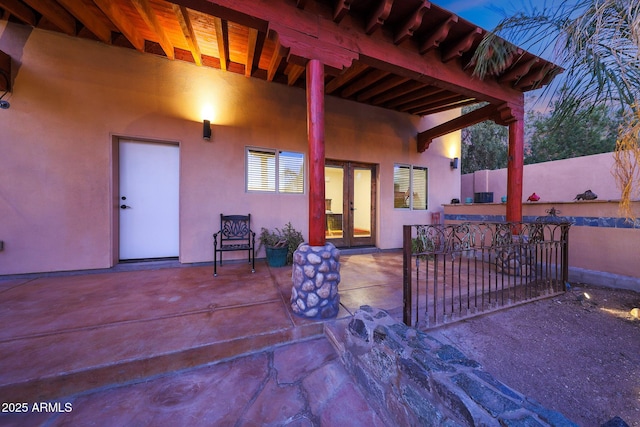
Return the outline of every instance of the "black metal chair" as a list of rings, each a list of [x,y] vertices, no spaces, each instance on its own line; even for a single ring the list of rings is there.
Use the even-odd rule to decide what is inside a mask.
[[[218,252],[220,257],[219,261],[222,266],[222,253],[229,251],[247,251],[249,260],[252,265],[252,273],[255,273],[255,237],[256,233],[251,230],[250,225],[250,221],[251,215],[226,215],[220,214],[220,231],[213,234],[214,244],[214,276],[217,276]]]

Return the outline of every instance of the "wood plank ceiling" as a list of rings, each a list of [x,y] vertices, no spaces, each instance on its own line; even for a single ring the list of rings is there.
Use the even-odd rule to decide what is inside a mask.
[[[175,0],[178,4],[162,0],[0,0],[0,17],[5,20],[131,49],[176,60],[191,62],[198,66],[211,67],[292,86],[304,87],[305,66],[289,56],[266,21],[239,12],[236,16],[226,8],[218,8],[227,12],[216,17],[215,1],[193,0]],[[310,13],[332,21],[339,26],[348,23],[359,27],[364,37],[378,36],[390,40],[400,49],[411,50],[419,60],[422,55],[437,53],[437,58],[448,67],[458,67],[471,76],[471,58],[486,31],[425,0],[285,0],[302,13]],[[488,100],[477,98],[449,86],[443,87],[376,66],[376,62],[356,59],[345,70],[327,67],[325,92],[330,95],[417,115],[426,115]],[[523,92],[548,84],[562,69],[529,53],[519,50],[510,65],[497,75],[488,77],[501,85]]]

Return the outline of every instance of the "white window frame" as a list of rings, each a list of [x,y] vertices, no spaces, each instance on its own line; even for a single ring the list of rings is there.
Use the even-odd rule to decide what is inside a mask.
[[[245,147],[245,192],[250,193],[287,194],[305,194],[306,174],[306,157],[304,153],[294,151],[250,146]],[[272,174],[273,172],[274,176],[269,176],[269,181],[273,183],[273,189],[253,189],[249,188],[250,183],[249,156],[251,151],[272,154],[274,159],[273,169],[266,172]],[[300,187],[300,191],[287,191],[281,188],[282,183],[281,176],[283,172],[280,169],[285,162],[281,162],[280,158],[283,153],[290,153],[301,157],[302,161],[302,182]]]
[[[417,166],[409,164],[394,163],[394,176],[393,180],[394,188],[394,209],[403,210],[419,211],[422,212],[428,210],[429,182],[429,168],[425,166]],[[395,207],[395,173],[397,168],[408,168],[409,172],[409,205],[405,207]],[[414,186],[414,171],[424,169],[426,177],[425,194],[424,208],[415,206],[414,199],[415,193]]]

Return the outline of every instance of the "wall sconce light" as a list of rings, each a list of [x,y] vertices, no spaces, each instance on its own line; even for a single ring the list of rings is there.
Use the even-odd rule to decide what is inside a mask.
[[[451,159],[450,164],[451,170],[456,169],[458,168],[458,164],[459,160],[458,157],[454,157],[456,158]]]
[[[208,120],[203,120],[203,139],[207,141],[210,141],[212,132],[211,127],[210,121]]]

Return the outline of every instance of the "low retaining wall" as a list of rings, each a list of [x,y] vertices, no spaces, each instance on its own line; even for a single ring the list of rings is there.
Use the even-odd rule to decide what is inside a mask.
[[[547,215],[551,207],[559,211],[558,216],[566,217],[572,224],[569,234],[569,281],[581,281],[598,286],[619,287],[640,292],[640,265],[637,261],[637,243],[640,239],[640,218],[630,221],[620,216],[618,201],[597,201],[563,202],[532,202],[523,204],[523,221],[533,222],[537,217]],[[506,205],[502,203],[488,203],[486,204],[461,204],[444,206],[444,216],[445,224],[454,224],[464,222],[496,222],[505,221]],[[632,202],[634,212],[640,212],[640,202]]]
[[[546,408],[534,401],[502,384],[482,369],[478,363],[468,358],[455,347],[441,343],[429,334],[408,327],[390,317],[385,311],[364,306],[359,309],[344,330],[337,323],[326,327],[328,335],[341,355],[345,365],[367,395],[368,400],[388,425],[459,426],[577,426],[560,413]]]

